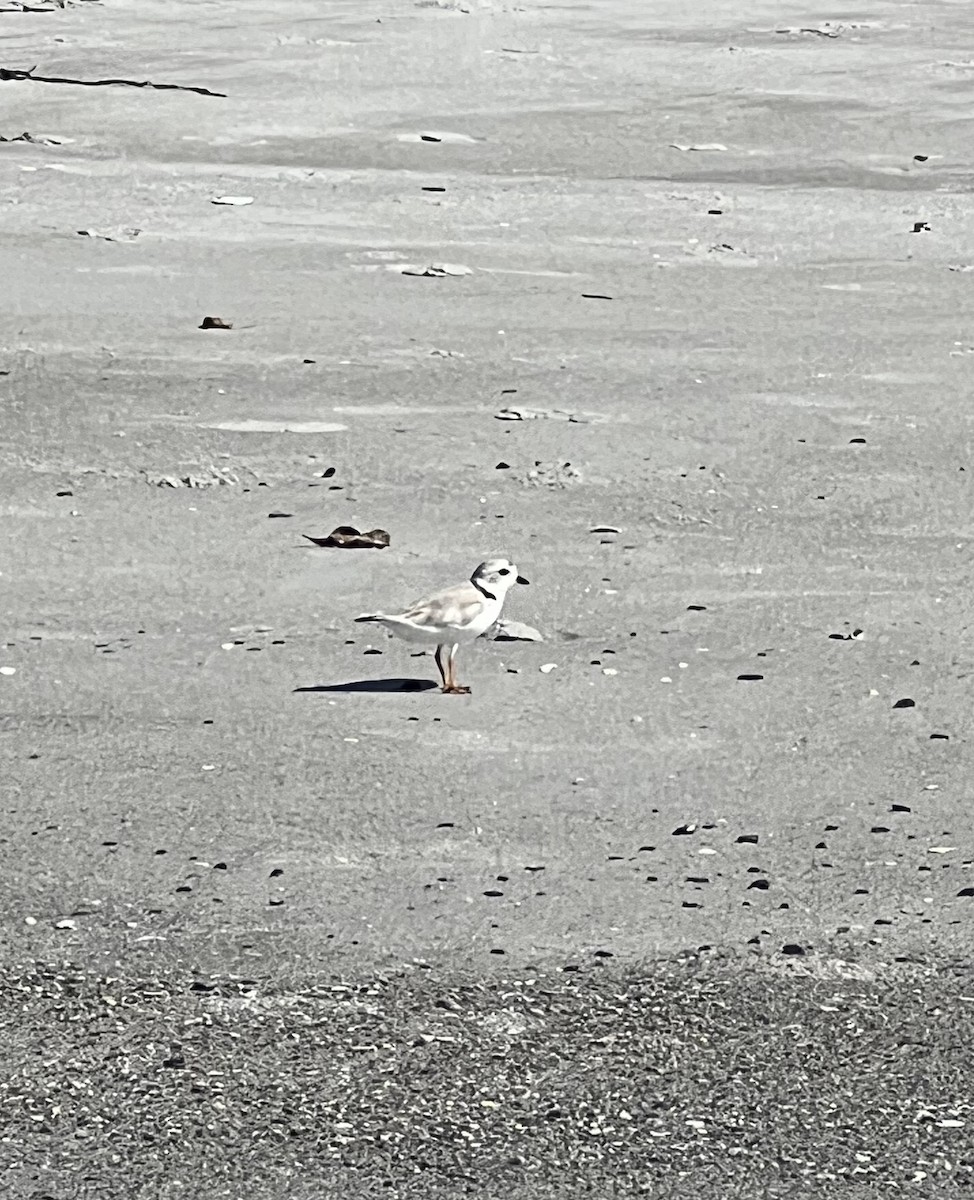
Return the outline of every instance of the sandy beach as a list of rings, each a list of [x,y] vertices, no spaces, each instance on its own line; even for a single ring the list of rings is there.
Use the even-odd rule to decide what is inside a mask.
[[[851,1133],[828,1163],[766,1151],[774,1122],[737,1141],[726,1124],[714,1175],[689,1106],[676,1122],[695,1148],[664,1135],[573,1159],[588,1117],[573,1109],[559,1144],[493,1153],[489,1129],[450,1160],[389,1145],[382,1176],[368,1152],[330,1109],[249,1172],[217,1128],[203,1162],[150,1147],[133,1197],[452,1195],[863,1196],[970,1186],[970,1114],[952,1067],[971,1027],[974,854],[970,817],[971,372],[974,356],[970,119],[974,9],[962,3],[562,2],[115,0],[22,6],[0,6],[0,725],[3,1012],[26,1030],[9,1048],[7,1101],[22,1152],[8,1143],[8,1196],[119,1195],[107,1142],[63,1152],[73,1093],[45,1105],[33,1063],[66,978],[81,1011],[123,981],[162,1052],[221,995],[258,1008],[329,987],[393,989],[372,1002],[391,1039],[452,1036],[394,1016],[461,985],[484,997],[535,987],[598,1006],[657,974],[669,1033],[698,1018],[742,1037],[766,993],[769,1080],[797,1005],[827,1012],[838,988],[875,1015],[875,1060],[898,1053],[894,1017],[927,990],[955,1019],[907,1068],[868,1154]],[[464,579],[483,558],[508,556],[532,582],[511,592],[504,616],[538,629],[543,642],[480,639],[457,660],[470,696],[440,695],[432,653],[353,620]],[[338,526],[389,531],[388,549],[315,547]],[[561,1025],[536,997],[523,1029],[548,1048]],[[531,1092],[537,1058],[513,1027],[502,1034]],[[497,1068],[461,1035],[458,1054],[486,1088]],[[63,1027],[48,1047],[51,1062],[82,1054],[77,1030]],[[416,1075],[427,1098],[443,1086],[448,1061]],[[588,1041],[565,1059],[564,1080],[584,1077]],[[610,1111],[610,1062],[589,1100]],[[809,1045],[831,1046],[838,1032],[812,1020]],[[821,1142],[824,1108],[795,1127]],[[353,1056],[354,1021],[328,1054]],[[695,1094],[702,1109],[717,1077],[703,1072]],[[172,1011],[144,999],[161,979]]]

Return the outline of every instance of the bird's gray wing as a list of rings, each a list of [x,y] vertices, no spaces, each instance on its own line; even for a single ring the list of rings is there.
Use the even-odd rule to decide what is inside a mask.
[[[480,614],[484,606],[484,597],[470,582],[437,593],[413,604],[399,616],[419,627],[465,627]]]

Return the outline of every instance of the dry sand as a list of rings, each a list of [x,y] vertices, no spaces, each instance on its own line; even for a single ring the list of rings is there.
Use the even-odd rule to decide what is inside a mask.
[[[974,895],[970,797],[971,321],[970,102],[974,9],[963,3],[567,3],[109,0],[40,13],[0,12],[0,67],[36,76],[0,80],[0,135],[60,141],[0,144],[1,668],[4,892],[2,942],[7,963],[71,960],[101,969],[307,974],[462,961],[474,972],[636,961],[710,945],[736,959],[870,962],[969,962]],[[436,679],[432,656],[351,623],[354,616],[463,578],[483,556],[508,554],[533,583],[511,595],[507,615],[540,628],[544,644],[481,642],[460,652],[465,699],[388,682]],[[319,550],[301,539],[345,524],[392,533],[385,551]],[[79,84],[100,79],[148,80],[223,94]],[[500,421],[498,411],[517,406],[576,416]],[[470,273],[425,278],[402,271],[455,263]],[[205,315],[232,321],[232,331],[197,329]]]

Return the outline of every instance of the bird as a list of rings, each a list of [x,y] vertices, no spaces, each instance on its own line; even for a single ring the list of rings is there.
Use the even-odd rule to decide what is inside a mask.
[[[467,581],[431,595],[413,604],[398,614],[375,613],[359,615],[355,622],[380,624],[407,641],[436,645],[435,659],[442,684],[442,693],[457,695],[469,694],[471,689],[456,682],[455,660],[460,645],[474,640],[487,631],[500,617],[507,592],[515,584],[527,585],[529,581],[508,558],[497,557],[480,563]]]

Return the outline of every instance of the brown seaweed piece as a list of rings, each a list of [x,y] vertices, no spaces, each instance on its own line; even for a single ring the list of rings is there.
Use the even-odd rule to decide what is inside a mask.
[[[304,534],[302,536],[317,546],[353,549],[360,549],[371,548],[381,549],[389,547],[391,540],[390,534],[384,530],[378,529],[366,532],[362,532],[351,526],[339,526],[330,533],[327,537],[319,538]]]

